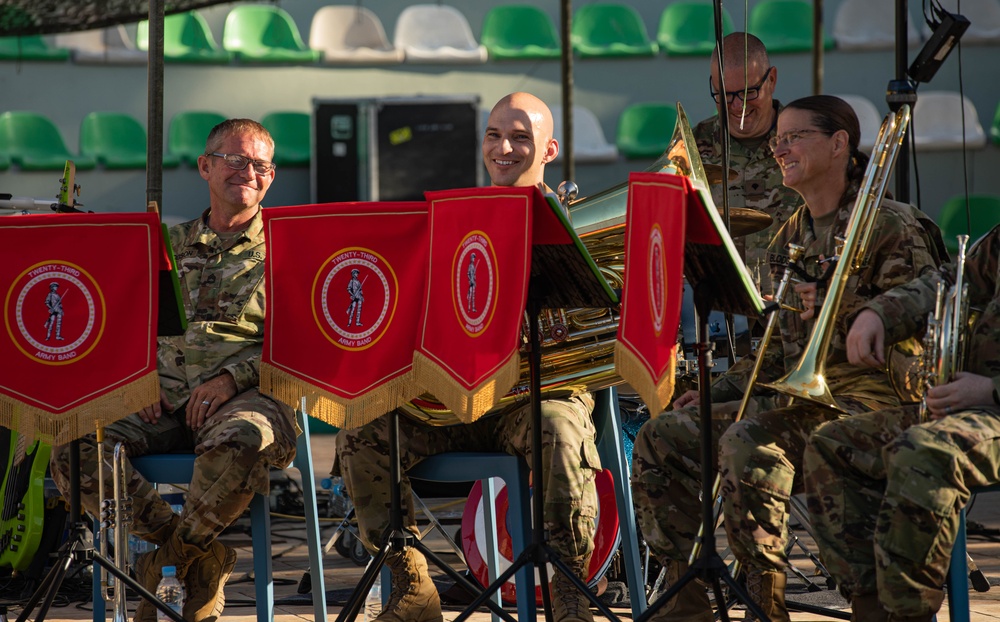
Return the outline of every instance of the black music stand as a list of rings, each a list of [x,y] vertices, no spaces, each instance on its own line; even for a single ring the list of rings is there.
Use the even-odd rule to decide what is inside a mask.
[[[696,183],[693,195],[699,198],[698,205],[689,207],[685,246],[685,276],[692,285],[698,324],[698,342],[696,346],[699,366],[702,484],[701,492],[703,533],[700,555],[685,574],[653,603],[635,622],[644,622],[650,618],[688,583],[697,578],[713,586],[716,606],[723,621],[729,620],[721,586],[721,580],[729,586],[731,595],[745,604],[750,612],[762,622],[769,620],[758,605],[752,601],[728,570],[716,547],[712,484],[714,476],[711,394],[711,344],[708,320],[711,311],[716,310],[753,317],[772,309],[767,309],[714,206],[711,196],[703,186]]]
[[[609,286],[569,221],[554,195],[546,194],[547,208],[534,210],[535,240],[539,239],[538,231],[543,231],[545,240],[563,239],[559,243],[533,243],[531,270],[527,306],[529,340],[530,398],[532,413],[532,473],[542,473],[541,441],[541,343],[539,316],[542,309],[577,308],[608,308],[618,304],[618,296]],[[551,619],[551,599],[547,586],[548,581],[546,564],[551,563],[556,571],[562,573],[609,620],[619,619],[600,601],[547,544],[544,532],[543,491],[542,478],[533,479],[532,512],[532,541],[511,565],[455,618],[455,622],[465,620],[482,604],[488,601],[488,595],[498,590],[525,565],[532,564],[538,571],[543,588],[543,604],[546,621]],[[530,598],[534,595],[519,595]]]
[[[35,607],[39,606],[36,622],[44,620],[73,562],[89,565],[96,562],[116,578],[119,583],[115,589],[122,589],[126,585],[155,606],[176,622],[184,622],[184,618],[107,558],[96,551],[86,537],[88,531],[86,523],[80,519],[82,512],[80,496],[80,465],[79,438],[70,442],[70,487],[69,514],[71,524],[66,542],[60,547],[56,561],[26,603],[16,622],[25,622]],[[187,322],[180,296],[180,286],[166,226],[162,225],[164,247],[170,259],[169,266],[161,266],[158,284],[154,289],[158,291],[158,336],[180,335],[186,330]]]

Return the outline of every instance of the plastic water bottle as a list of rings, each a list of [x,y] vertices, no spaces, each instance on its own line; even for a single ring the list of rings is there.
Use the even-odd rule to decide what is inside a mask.
[[[364,613],[364,622],[373,622],[377,616],[381,613],[382,608],[381,585],[380,581],[377,577],[366,598]]]
[[[184,588],[180,581],[176,578],[176,566],[164,566],[162,569],[162,578],[158,585],[155,593],[157,597],[165,603],[179,615],[182,615],[185,598],[185,593]],[[163,612],[157,609],[157,621],[170,621],[171,619]]]

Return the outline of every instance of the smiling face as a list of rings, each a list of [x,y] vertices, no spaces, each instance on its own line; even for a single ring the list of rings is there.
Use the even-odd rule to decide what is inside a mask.
[[[227,165],[226,161],[220,157],[203,155],[198,158],[199,173],[208,182],[211,208],[228,216],[233,216],[245,210],[255,210],[263,199],[275,176],[274,168],[264,174],[256,173],[251,163],[241,170],[236,170]],[[273,147],[261,137],[251,132],[227,134],[212,152],[241,155],[254,160],[273,161]]]
[[[724,75],[727,94],[725,99],[720,91],[718,66],[714,61],[711,67],[711,92],[718,95],[717,109],[721,115],[724,110],[728,112],[729,132],[736,139],[750,139],[762,137],[770,131],[774,121],[773,97],[777,76],[777,69],[752,57],[745,69],[742,63],[726,63]],[[744,110],[743,96],[747,97]]]
[[[831,135],[816,124],[814,112],[787,107],[779,116],[773,150],[775,158],[782,172],[784,185],[797,191],[805,197],[815,190],[844,183],[847,151],[847,131],[839,130]]]
[[[483,159],[493,186],[532,186],[543,183],[545,164],[553,160],[558,153],[558,143],[553,137],[553,118],[548,108],[541,100],[527,93],[514,93],[500,100],[490,114],[482,144]]]

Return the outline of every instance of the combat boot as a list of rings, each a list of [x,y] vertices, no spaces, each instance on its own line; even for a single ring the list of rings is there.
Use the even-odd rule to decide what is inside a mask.
[[[852,594],[851,599],[851,622],[886,622],[889,618],[889,614],[882,606],[876,593],[870,594]]]
[[[748,570],[746,581],[746,586],[749,597],[760,607],[771,622],[789,622],[790,620],[785,601],[785,589],[787,578],[783,571],[766,571]]]
[[[185,602],[182,614],[188,622],[216,622],[225,603],[224,587],[235,566],[236,558],[235,550],[217,541],[213,541],[206,550],[192,544],[182,542],[176,535],[172,535],[160,548],[140,556],[136,563],[136,579],[153,594],[162,576],[162,567],[170,565],[175,566],[177,578],[183,583],[185,590]],[[135,616],[135,622],[156,622],[156,607],[145,599],[140,599]]]
[[[555,570],[550,584],[553,618],[554,622],[593,622],[594,619],[589,607],[590,603],[586,596],[562,573]],[[591,558],[591,554],[563,560],[577,578],[586,583]]]
[[[407,547],[401,552],[392,552],[386,558],[386,566],[391,570],[391,595],[376,620],[384,622],[442,622],[443,618],[439,594],[429,574],[427,564],[423,555],[412,547]]]
[[[668,601],[657,610],[650,618],[650,622],[714,622],[714,616],[705,586],[698,578],[689,581]],[[677,584],[681,578],[688,572],[689,566],[687,562],[674,560],[668,560],[663,566],[665,578],[662,588],[652,598],[653,603],[672,586]]]

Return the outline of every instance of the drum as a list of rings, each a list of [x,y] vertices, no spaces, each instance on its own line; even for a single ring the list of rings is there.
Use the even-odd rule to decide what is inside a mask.
[[[592,588],[607,572],[620,543],[619,521],[611,471],[603,470],[598,472],[595,480],[599,506],[595,536],[595,546],[590,565],[587,581]],[[471,490],[463,514],[461,528],[463,550],[469,570],[482,586],[490,585],[485,547],[487,542],[483,517],[484,506],[481,482],[476,481]],[[502,480],[497,479],[494,486],[497,491],[495,500],[498,548],[500,557],[499,563],[501,573],[510,567],[514,558],[510,534],[507,527],[508,499],[507,489]],[[511,578],[500,590],[503,601],[510,606],[516,605],[515,579]],[[540,606],[543,600],[537,568],[535,572],[536,601]],[[548,564],[547,573],[551,579],[554,569]]]

